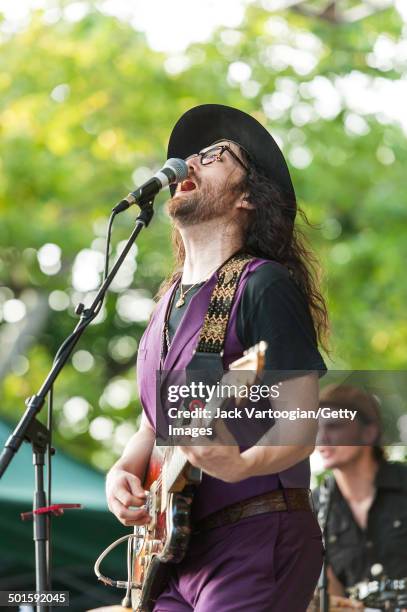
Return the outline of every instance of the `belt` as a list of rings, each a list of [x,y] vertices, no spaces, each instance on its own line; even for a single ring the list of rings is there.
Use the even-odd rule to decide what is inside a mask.
[[[275,512],[305,510],[312,511],[311,493],[309,489],[301,488],[287,488],[285,489],[278,489],[234,503],[211,514],[195,523],[192,533],[195,534],[218,527],[234,523],[244,518],[270,512]]]

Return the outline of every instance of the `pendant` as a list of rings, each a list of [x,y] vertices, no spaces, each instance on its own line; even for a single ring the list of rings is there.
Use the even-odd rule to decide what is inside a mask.
[[[176,308],[180,308],[185,304],[185,300],[183,296],[180,296],[180,297],[175,304]]]

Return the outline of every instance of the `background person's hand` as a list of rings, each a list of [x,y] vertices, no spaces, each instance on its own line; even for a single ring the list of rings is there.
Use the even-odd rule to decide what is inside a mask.
[[[343,612],[355,610],[363,611],[365,609],[362,602],[361,602],[340,596],[330,595],[329,602],[329,608],[330,612]],[[314,596],[306,612],[319,612],[320,608],[319,601],[319,595],[317,592]]]
[[[149,523],[151,518],[145,508],[143,507],[146,501],[146,494],[138,477],[122,469],[113,467],[108,474],[106,480],[106,496],[109,509],[118,519],[125,526],[143,525]]]
[[[341,612],[348,610],[364,610],[363,603],[358,601],[343,597],[334,595],[330,595],[330,608],[331,612],[336,612],[337,610]]]

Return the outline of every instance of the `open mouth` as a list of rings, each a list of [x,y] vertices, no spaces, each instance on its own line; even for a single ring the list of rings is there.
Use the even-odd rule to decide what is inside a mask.
[[[185,179],[181,184],[181,185],[180,189],[182,192],[191,191],[197,188],[194,182],[189,179]]]

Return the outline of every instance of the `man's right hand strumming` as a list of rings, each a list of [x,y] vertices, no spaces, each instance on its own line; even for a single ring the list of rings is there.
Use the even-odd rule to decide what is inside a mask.
[[[146,494],[138,477],[120,468],[113,467],[107,475],[106,484],[106,494],[109,509],[118,519],[125,526],[143,525],[148,523],[151,519],[148,513],[143,506],[146,501]]]
[[[154,431],[143,413],[139,429],[128,442],[121,457],[112,467],[106,476],[106,496],[109,509],[124,526],[146,525],[151,519],[144,507],[146,500],[146,493],[143,488],[141,478],[146,470],[154,443],[155,439]]]

